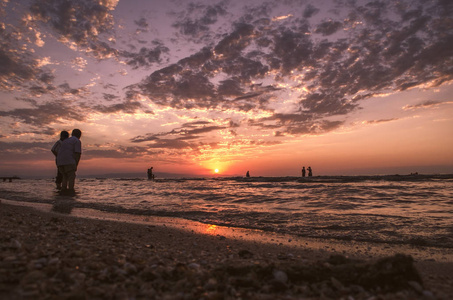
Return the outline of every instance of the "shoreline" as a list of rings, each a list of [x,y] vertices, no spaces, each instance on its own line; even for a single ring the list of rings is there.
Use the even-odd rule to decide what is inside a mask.
[[[372,266],[366,270],[377,268],[372,264],[382,258],[400,253],[393,245],[386,245],[382,253],[377,252],[362,243],[321,241],[304,240],[303,245],[295,240],[286,240],[286,236],[270,236],[266,233],[228,228],[210,227],[206,224],[195,226],[179,222],[159,224],[147,216],[146,223],[107,219],[105,215],[86,219],[86,211],[71,216],[24,205],[12,205],[1,199],[0,210],[2,232],[0,238],[2,242],[0,261],[0,295],[12,299],[22,299],[27,297],[44,298],[53,295],[64,299],[83,294],[90,297],[105,293],[112,296],[127,295],[145,299],[177,298],[186,299],[180,295],[190,295],[208,299],[240,298],[267,299],[310,297],[314,299],[351,295],[356,299],[367,299],[375,294],[390,299],[398,294],[399,299],[449,299],[453,294],[453,262],[446,255],[445,260],[433,260],[430,250],[414,255],[414,265],[421,278],[421,282],[409,280],[409,286],[401,286],[395,291],[386,291],[384,287],[357,288],[342,283],[343,278],[337,274],[311,283],[297,282],[291,276],[291,270],[296,266],[311,268],[310,273],[325,267],[318,277],[324,276],[326,272],[337,272],[332,257],[340,257],[348,262],[348,268],[362,269],[364,264]],[[260,277],[271,265],[273,269],[270,279]],[[235,273],[241,271],[248,275],[244,278]],[[341,249],[339,244],[347,248]]]
[[[322,251],[330,253],[340,253],[347,254],[354,257],[363,259],[389,256],[395,253],[400,253],[412,256],[417,261],[453,262],[453,249],[446,248],[400,244],[379,243],[350,240],[340,240],[316,238],[302,237],[294,235],[284,234],[254,229],[215,225],[179,218],[170,217],[135,215],[102,211],[89,208],[69,208],[65,205],[71,206],[73,200],[58,200],[59,204],[55,205],[46,203],[37,203],[22,201],[16,201],[0,198],[0,203],[24,207],[29,207],[44,212],[75,217],[80,218],[111,221],[152,226],[161,226],[203,235],[208,235],[231,239],[265,244],[308,249],[315,251]]]

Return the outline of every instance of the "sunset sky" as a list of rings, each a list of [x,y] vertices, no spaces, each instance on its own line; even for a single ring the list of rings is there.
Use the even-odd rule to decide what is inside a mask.
[[[312,166],[315,175],[342,175],[428,173],[453,173],[453,1],[402,0],[370,1],[339,0],[323,1],[297,0],[272,1],[216,0],[193,1],[175,0],[0,0],[0,176],[54,176],[56,163],[50,150],[62,130],[82,129],[83,154],[77,175],[143,172],[152,165],[156,174],[160,172],[204,176],[213,175],[216,168],[222,176],[244,175],[248,169],[252,176],[299,176],[302,166]]]

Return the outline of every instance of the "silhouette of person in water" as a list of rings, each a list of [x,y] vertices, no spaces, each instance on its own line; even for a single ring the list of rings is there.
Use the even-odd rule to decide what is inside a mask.
[[[62,185],[61,194],[75,195],[75,191],[74,189],[77,167],[81,158],[82,148],[80,140],[82,133],[79,129],[74,129],[71,134],[72,136],[68,138],[63,141],[57,155],[57,161],[58,169],[63,175],[62,181]]]
[[[247,170],[246,177],[250,177],[250,175],[249,170],[248,172]]]
[[[302,170],[302,177],[305,177],[306,173],[305,167],[303,167]]]
[[[154,174],[152,173],[153,167],[150,167],[147,171],[148,180],[154,180]]]
[[[307,168],[308,172],[308,176],[311,177],[312,175],[312,170],[310,166]]]
[[[65,131],[61,131],[60,134],[60,139],[55,143],[51,149],[51,151],[55,156],[55,161],[57,168],[57,175],[55,179],[56,187],[59,191],[61,189],[62,185],[63,174],[58,170],[57,160],[56,159],[59,151],[61,147],[62,143],[65,139],[69,138],[69,132]]]

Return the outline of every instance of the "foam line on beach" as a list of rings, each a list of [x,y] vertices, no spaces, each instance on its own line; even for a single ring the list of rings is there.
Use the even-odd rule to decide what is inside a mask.
[[[415,260],[422,261],[453,262],[453,251],[450,249],[404,245],[384,244],[379,243],[359,242],[351,240],[345,241],[310,238],[281,234],[259,230],[234,227],[221,226],[203,223],[184,219],[176,218],[152,216],[144,216],[106,212],[88,208],[73,208],[69,210],[69,214],[64,212],[65,200],[60,201],[57,205],[53,204],[15,201],[0,198],[0,202],[11,205],[31,207],[38,210],[58,214],[64,214],[79,218],[83,218],[114,221],[127,223],[140,224],[148,226],[159,226],[173,228],[188,231],[199,234],[217,236],[222,239],[227,239],[242,240],[266,244],[274,244],[317,251],[341,253],[352,256],[365,258],[378,257],[383,257],[400,253],[411,255]]]

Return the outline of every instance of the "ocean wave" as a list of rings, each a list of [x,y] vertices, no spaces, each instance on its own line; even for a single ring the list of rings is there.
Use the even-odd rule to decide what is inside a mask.
[[[299,177],[239,177],[204,179],[164,179],[153,181],[137,178],[97,179],[93,178],[78,180],[77,193],[73,198],[62,197],[57,193],[52,180],[20,180],[10,183],[0,183],[0,198],[37,203],[47,203],[54,206],[55,210],[68,213],[75,208],[85,208],[129,215],[156,216],[179,218],[211,224],[254,229],[307,237],[368,241],[383,243],[401,243],[411,245],[424,245],[453,248],[453,209],[453,175],[393,175],[389,176],[320,176],[303,179]]]

